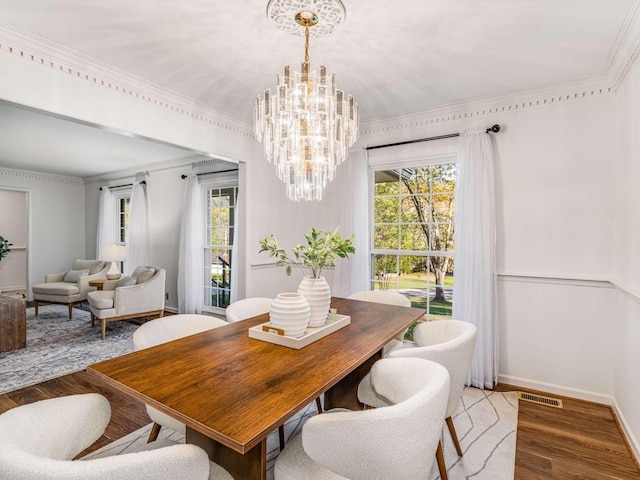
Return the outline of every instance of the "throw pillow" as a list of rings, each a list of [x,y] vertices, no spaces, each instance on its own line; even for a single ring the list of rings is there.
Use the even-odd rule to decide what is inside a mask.
[[[136,284],[136,278],[134,278],[130,276],[122,276],[118,281],[116,285],[116,288],[121,287],[131,286]]]
[[[63,281],[69,283],[76,283],[78,282],[80,277],[87,276],[89,272],[88,268],[85,270],[72,270],[68,271],[64,277]]]
[[[136,284],[141,284],[149,280],[154,276],[155,272],[155,268],[147,267],[143,267],[141,266],[136,268],[132,274],[132,276],[136,278]]]

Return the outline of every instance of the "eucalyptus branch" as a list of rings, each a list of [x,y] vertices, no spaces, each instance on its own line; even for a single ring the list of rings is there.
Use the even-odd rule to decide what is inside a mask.
[[[304,234],[306,245],[298,245],[292,248],[293,257],[288,256],[286,252],[279,244],[274,235],[269,235],[259,241],[261,248],[259,253],[268,252],[270,257],[277,257],[276,266],[286,266],[286,274],[290,277],[293,264],[305,273],[305,268],[310,270],[312,278],[319,278],[323,267],[334,263],[336,257],[347,258],[349,254],[356,252],[352,244],[353,236],[344,240],[338,232],[338,228],[332,232],[319,231],[312,227],[310,234]]]

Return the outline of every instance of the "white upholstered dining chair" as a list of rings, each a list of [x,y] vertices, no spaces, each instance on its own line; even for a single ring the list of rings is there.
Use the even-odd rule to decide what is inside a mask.
[[[144,323],[133,333],[133,341],[134,351],[137,351],[215,328],[228,325],[226,321],[212,316],[193,314],[179,314],[160,318]],[[155,441],[162,427],[166,427],[182,434],[186,433],[185,425],[172,417],[146,404],[147,413],[154,423],[147,442]]]
[[[171,444],[167,441],[151,444],[143,451],[87,460],[72,460],[91,445],[103,434],[111,416],[110,404],[105,397],[95,393],[90,393],[48,399],[14,408],[0,415],[0,478],[15,480],[155,480],[163,479],[218,480],[233,480],[226,470],[209,460],[205,451],[194,445]]]
[[[455,429],[452,418],[460,401],[469,370],[475,346],[477,331],[476,326],[468,322],[453,320],[438,320],[419,324],[414,331],[414,340],[417,346],[397,349],[390,352],[387,358],[403,358],[414,357],[434,361],[444,366],[450,374],[451,384],[445,419],[458,455],[462,457],[463,453]],[[381,394],[372,376],[368,375],[360,383],[358,389],[358,397],[361,403],[374,407],[382,407],[390,404],[388,398]],[[437,452],[438,463],[442,480],[446,480],[447,476],[441,447],[439,444]]]
[[[434,362],[416,358],[381,359],[372,366],[371,375],[379,392],[392,401],[392,406],[370,410],[354,411],[338,409],[308,419],[302,428],[302,433],[290,441],[277,458],[274,469],[275,480],[298,480],[303,479],[326,480],[369,480],[373,478],[383,480],[426,480],[429,476],[440,435],[449,391],[449,374],[445,368]]]
[[[363,291],[352,294],[347,298],[351,299],[404,307],[412,307],[411,302],[407,297],[396,291],[384,290],[372,290],[370,291]],[[392,350],[401,346],[403,342],[406,330],[384,347],[383,354],[384,357]]]
[[[259,297],[251,297],[235,301],[227,306],[225,312],[226,318],[229,323],[231,323],[239,321],[269,312],[273,298]]]

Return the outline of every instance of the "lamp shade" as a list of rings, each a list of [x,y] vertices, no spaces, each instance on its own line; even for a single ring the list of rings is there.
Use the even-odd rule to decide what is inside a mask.
[[[107,262],[118,262],[125,261],[127,257],[127,247],[124,245],[101,245],[100,259]]]

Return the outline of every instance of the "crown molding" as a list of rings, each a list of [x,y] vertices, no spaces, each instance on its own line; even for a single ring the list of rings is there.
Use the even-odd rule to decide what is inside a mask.
[[[7,177],[13,177],[26,179],[68,184],[80,185],[84,185],[83,179],[79,177],[68,176],[55,174],[51,174],[39,172],[35,172],[24,170],[12,169],[0,167],[0,178],[4,176]]]
[[[130,178],[142,175],[148,176],[155,173],[159,173],[172,170],[181,169],[188,167],[193,168],[202,167],[222,162],[238,163],[229,159],[221,157],[212,157],[208,155],[200,154],[191,154],[186,156],[146,165],[143,166],[143,170],[132,168],[133,169],[120,170],[104,174],[82,178],[85,184],[105,182]]]
[[[640,0],[634,0],[616,37],[600,75],[589,79],[545,88],[433,107],[392,117],[378,118],[360,123],[360,138],[409,128],[430,126],[468,119],[520,111],[531,108],[587,99],[616,92],[640,53]]]
[[[109,65],[91,57],[0,20],[0,53],[12,54],[21,58],[55,71],[137,99],[211,125],[248,137],[254,137],[251,127],[244,122],[234,117],[214,110],[185,96]]]
[[[591,81],[569,84],[514,94],[492,97],[465,102],[454,103],[413,112],[392,117],[380,118],[362,123],[360,127],[360,137],[364,137],[409,128],[430,126],[468,119],[521,111],[526,109],[551,105],[590,98],[614,92],[613,88],[601,79],[596,79]]]

